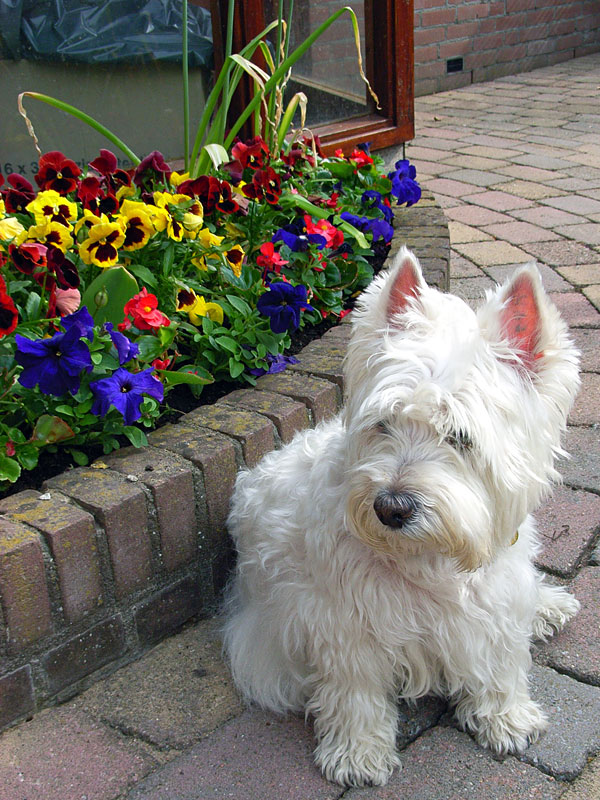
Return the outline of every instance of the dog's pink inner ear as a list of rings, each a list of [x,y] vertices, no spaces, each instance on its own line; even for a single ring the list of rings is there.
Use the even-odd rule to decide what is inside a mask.
[[[517,278],[510,289],[504,307],[501,312],[501,324],[503,333],[508,339],[511,345],[520,352],[527,367],[531,368],[534,362],[541,354],[537,352],[541,325],[540,313],[531,279],[525,274]]]
[[[387,312],[388,319],[390,319],[396,314],[403,312],[407,304],[410,297],[417,297],[420,285],[420,281],[416,266],[410,258],[406,258],[401,265],[394,279],[390,292],[388,301]]]

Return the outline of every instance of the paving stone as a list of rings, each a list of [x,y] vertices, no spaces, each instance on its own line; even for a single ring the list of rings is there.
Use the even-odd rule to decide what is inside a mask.
[[[583,289],[583,292],[586,297],[594,306],[594,307],[600,311],[600,285],[596,284],[594,285],[588,286]]]
[[[581,683],[547,668],[534,666],[530,674],[531,695],[542,707],[548,718],[549,726],[543,736],[526,750],[522,757],[525,762],[560,780],[573,780],[582,772],[590,758],[600,751],[600,727],[597,723],[600,716],[600,688]]]
[[[582,243],[590,245],[600,245],[600,228],[597,223],[589,222],[590,223],[577,224],[560,227],[555,229],[558,233],[568,238],[571,238]]]
[[[518,180],[506,182],[502,184],[502,191],[510,193],[526,199],[537,200],[556,195],[555,189],[532,181]]]
[[[45,489],[56,490],[71,497],[93,514],[106,533],[114,578],[115,592],[118,598],[122,598],[145,585],[152,575],[152,557],[147,515],[146,497],[141,489],[112,471],[92,468],[78,468],[46,481],[43,485]]]
[[[200,742],[142,782],[126,796],[126,800],[219,800],[229,798],[236,800],[317,800],[337,800],[344,793],[342,788],[325,780],[314,765],[312,755],[314,741],[311,727],[300,718],[292,716],[282,719],[262,711],[251,709],[216,730],[211,737]]]
[[[492,237],[488,234],[483,232],[474,227],[466,225],[462,223],[450,221],[448,225],[450,236],[450,240],[451,244],[490,240]]]
[[[229,393],[217,403],[224,404],[237,408],[243,408],[263,414],[273,422],[283,443],[288,443],[298,431],[306,429],[309,425],[309,418],[306,406],[281,395],[265,391],[257,391],[250,389],[242,389]]]
[[[560,238],[557,234],[550,230],[524,222],[512,221],[514,222],[501,223],[487,226],[483,229],[495,238],[503,240],[516,245],[529,242],[537,242],[549,240],[556,240]]]
[[[163,451],[150,447],[145,448],[125,448],[111,454],[103,459],[109,468],[129,477],[134,478],[149,489],[152,495],[159,529],[161,558],[166,570],[172,571],[192,560],[197,555],[198,545],[197,537],[198,527],[195,510],[195,498],[192,468],[190,463],[168,451]]]
[[[0,516],[0,596],[7,633],[7,641],[9,652],[17,652],[52,632],[53,626],[42,552],[38,534],[19,523]]]
[[[126,738],[69,707],[44,710],[31,721],[2,734],[2,757],[0,761],[0,791],[4,800],[113,800],[155,768],[157,763],[144,746]]]
[[[561,795],[561,800],[589,800],[600,797],[600,757],[597,756],[588,766],[581,776],[568,787],[563,795]]]
[[[598,646],[600,627],[598,616],[598,606],[600,602],[600,567],[591,566],[583,568],[575,579],[569,584],[569,588],[581,604],[581,609],[562,631],[547,642],[538,644],[534,653],[534,659],[539,664],[551,667],[582,682],[596,685],[600,685],[600,653]]]
[[[197,408],[180,419],[183,424],[199,425],[230,436],[241,443],[245,463],[249,467],[255,466],[263,456],[275,448],[274,427],[270,420],[254,412],[230,408],[223,405],[208,405]]]
[[[582,195],[576,195],[571,194],[564,196],[560,196],[547,198],[541,201],[544,205],[548,205],[552,207],[572,213],[582,215],[586,215],[594,213],[600,213],[600,201],[588,198]]]
[[[452,279],[467,278],[483,278],[486,276],[481,269],[467,259],[460,255],[454,251],[451,251],[451,257],[450,274]]]
[[[432,180],[428,180],[427,185],[428,189],[434,192],[437,196],[438,194],[450,197],[460,198],[473,194],[476,190],[472,184],[446,178],[436,178]]]
[[[562,476],[565,484],[573,488],[583,489],[597,493],[600,485],[600,438],[597,430],[587,427],[573,427],[569,426],[563,444],[564,448],[570,455],[570,459],[559,459],[558,469]]]
[[[592,284],[600,284],[600,262],[595,264],[582,264],[575,266],[558,267],[557,270],[562,276],[572,284],[576,286],[586,286]]]
[[[438,727],[426,732],[401,753],[402,768],[394,772],[387,786],[347,790],[343,800],[397,800],[401,798],[414,798],[420,800],[463,800],[479,798],[490,800],[553,800],[564,791],[564,785],[538,770],[511,757],[499,762],[487,751],[479,747],[468,735],[450,727]]]
[[[487,187],[493,185],[507,182],[506,176],[498,175],[491,171],[487,171],[470,168],[456,169],[447,175],[454,181],[464,182],[482,187]]]
[[[535,154],[531,153],[511,158],[511,161],[516,164],[535,167],[548,170],[557,170],[566,169],[571,166],[570,162],[565,159],[556,158],[546,154]]]
[[[335,383],[343,391],[344,382],[343,379],[343,356],[326,352],[318,353],[298,353],[299,364],[291,364],[288,368],[290,372],[299,372],[303,374],[309,374],[328,379]]]
[[[477,308],[481,303],[485,296],[486,290],[494,288],[495,284],[489,277],[477,277],[475,278],[462,278],[450,281],[450,291],[462,299],[473,308]]]
[[[75,708],[85,712],[95,720],[106,722],[113,728],[150,743],[161,750],[186,749],[243,710],[239,698],[222,657],[222,643],[218,633],[218,622],[211,620],[198,623],[163,641],[143,658],[122,668],[113,675],[94,685],[72,702]]]
[[[313,376],[286,371],[285,373],[277,375],[265,375],[258,380],[255,388],[260,391],[269,391],[293,398],[307,405],[311,412],[315,424],[325,420],[337,413],[341,404],[341,393],[338,387],[330,381]]]
[[[28,524],[41,532],[48,543],[57,571],[63,612],[67,622],[75,622],[102,604],[103,600],[95,526],[93,516],[69,503],[67,499],[56,493],[52,501],[39,501],[40,492],[29,490],[8,497],[0,501],[0,512],[9,515],[13,520]]]
[[[572,292],[565,292],[563,293],[550,293],[550,297],[552,301],[557,307],[561,315],[567,324],[571,327],[600,327],[600,315],[591,302],[582,295]]]
[[[569,424],[574,425],[589,425],[600,426],[600,373],[581,373],[582,385],[569,416]]]
[[[16,720],[28,714],[34,709],[35,703],[31,667],[27,665],[4,675],[0,679],[0,731]]]
[[[554,228],[560,225],[567,225],[585,222],[585,217],[557,209],[546,207],[537,206],[528,208],[511,210],[511,216],[541,227],[550,228]]]
[[[528,207],[532,205],[532,201],[509,194],[500,190],[496,191],[490,190],[467,196],[462,198],[467,202],[472,203],[494,210],[501,212],[511,211],[515,209]]]
[[[226,527],[230,498],[238,468],[236,461],[236,451],[232,440],[227,436],[180,421],[177,425],[166,425],[150,434],[148,438],[151,445],[172,451],[191,461],[202,472],[204,495],[208,517],[208,524],[204,533],[211,544],[221,541]]]
[[[585,371],[596,372],[600,372],[600,329],[572,329],[571,336],[580,352],[581,356],[581,369]]]
[[[547,292],[563,292],[572,291],[571,285],[566,281],[551,268],[544,264],[537,263],[536,266],[540,273],[542,280],[542,284]],[[512,264],[493,267],[486,267],[485,272],[498,283],[502,283],[513,274],[516,269],[521,268],[524,264]],[[534,262],[534,259],[529,260]]]
[[[50,650],[40,659],[47,676],[48,686],[51,695],[55,695],[106,664],[124,655],[126,650],[125,632],[122,621],[118,616],[113,616]]]
[[[210,563],[205,563],[203,572],[186,577],[164,588],[159,592],[151,596],[150,599],[134,607],[133,614],[137,635],[141,646],[145,648],[176,632],[191,618],[200,614],[216,610],[211,584]]]
[[[446,216],[450,219],[476,228],[491,224],[511,221],[511,217],[480,206],[464,205],[447,210]]]
[[[510,264],[520,262],[524,263],[531,260],[530,256],[525,252],[514,246],[503,241],[493,241],[489,242],[479,242],[460,244],[454,244],[453,247],[468,259],[477,264],[483,266],[490,266],[502,264]]]
[[[573,490],[563,486],[558,486],[550,500],[546,501],[535,514],[538,530],[543,548],[536,558],[536,562],[541,568],[565,577],[572,577],[583,562],[593,543],[600,525],[600,497],[590,492]]]

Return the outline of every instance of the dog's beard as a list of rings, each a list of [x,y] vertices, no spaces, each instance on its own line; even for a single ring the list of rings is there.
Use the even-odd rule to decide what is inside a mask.
[[[492,535],[492,522],[489,498],[482,484],[449,471],[435,461],[407,466],[392,478],[387,464],[360,462],[349,471],[346,504],[346,524],[351,533],[376,552],[396,560],[428,553],[454,558],[459,569],[468,571],[476,569],[490,560],[493,548]],[[391,484],[414,499],[416,510],[398,530],[380,522],[374,508],[375,500],[379,492],[389,489]]]

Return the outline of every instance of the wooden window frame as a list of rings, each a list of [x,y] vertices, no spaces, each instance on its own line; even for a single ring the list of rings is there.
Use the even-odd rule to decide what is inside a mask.
[[[325,154],[332,154],[337,147],[346,149],[369,140],[372,149],[380,149],[409,141],[414,137],[414,0],[365,0],[365,37],[367,44],[365,58],[365,65],[367,76],[380,102],[380,109],[374,112],[314,127],[314,132],[319,135]],[[266,26],[264,0],[245,0],[237,3],[233,39],[233,51],[237,52]],[[216,68],[223,64],[224,34],[227,13],[227,0],[210,0],[213,23],[213,34]],[[231,112],[235,118],[250,100],[250,85],[242,82]],[[246,129],[245,136],[251,136],[250,129]]]

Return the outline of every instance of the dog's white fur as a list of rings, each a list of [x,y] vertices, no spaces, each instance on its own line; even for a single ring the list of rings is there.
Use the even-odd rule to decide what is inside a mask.
[[[228,598],[225,642],[235,681],[245,698],[277,713],[295,709],[313,715],[317,741],[316,760],[327,777],[344,785],[384,784],[399,761],[395,749],[397,695],[414,699],[433,692],[450,698],[460,724],[496,753],[521,752],[545,728],[545,716],[528,694],[531,637],[548,637],[578,611],[578,602],[563,589],[545,584],[531,562],[539,547],[531,514],[558,476],[554,466],[569,408],[578,387],[578,358],[560,316],[543,291],[536,266],[528,265],[491,293],[476,314],[460,298],[426,287],[415,256],[403,249],[390,270],[379,275],[364,293],[353,316],[353,332],[346,363],[346,405],[340,416],[305,433],[238,476],[229,523],[238,551],[238,565]],[[381,491],[410,497],[414,503],[401,529],[382,523],[373,505]]]

